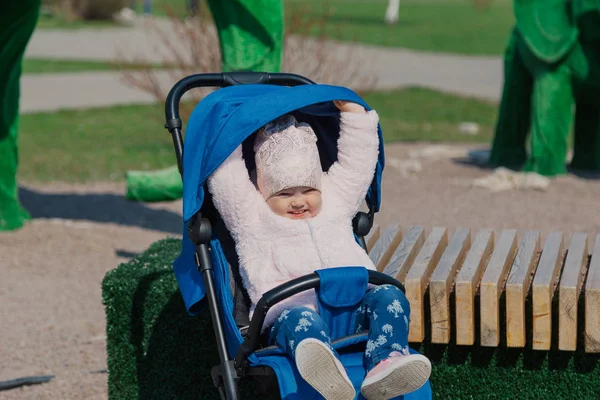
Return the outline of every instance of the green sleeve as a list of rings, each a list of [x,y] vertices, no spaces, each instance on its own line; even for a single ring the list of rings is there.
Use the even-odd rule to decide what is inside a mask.
[[[578,37],[578,30],[573,18],[572,4],[570,0],[515,0],[514,9],[518,29],[531,52],[542,61],[549,63],[557,62],[571,50]]]
[[[277,72],[281,71],[283,50],[283,6],[281,0],[207,0],[218,30],[222,55],[222,68],[223,72],[234,71],[254,71]]]

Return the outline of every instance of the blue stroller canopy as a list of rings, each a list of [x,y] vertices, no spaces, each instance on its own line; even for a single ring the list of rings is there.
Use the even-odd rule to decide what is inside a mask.
[[[204,198],[204,184],[207,179],[243,141],[267,123],[285,114],[296,112],[304,115],[315,131],[318,137],[318,145],[326,168],[337,159],[337,138],[339,134],[338,120],[339,112],[332,102],[334,100],[345,100],[360,104],[370,111],[369,106],[354,92],[348,88],[326,85],[304,85],[293,87],[259,84],[249,84],[228,87],[215,91],[202,100],[197,106],[190,117],[184,141],[183,166],[183,212],[186,223],[201,208]],[[380,203],[380,185],[384,162],[382,133],[379,126],[380,145],[379,160],[374,179],[367,195],[367,204],[377,213]],[[253,164],[253,157],[245,157],[249,161]]]

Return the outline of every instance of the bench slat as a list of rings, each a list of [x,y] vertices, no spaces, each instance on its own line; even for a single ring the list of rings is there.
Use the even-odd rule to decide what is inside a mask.
[[[481,345],[489,347],[498,347],[500,339],[499,302],[501,293],[508,270],[514,259],[517,245],[517,230],[505,230],[501,234],[483,276],[480,288],[480,308],[481,324],[480,329]]]
[[[600,353],[600,233],[596,237],[594,245],[586,283],[585,298],[585,351],[589,353]]]
[[[418,253],[422,247],[425,241],[425,231],[423,227],[418,226],[414,226],[409,228],[400,244],[393,254],[383,272],[393,277],[403,283],[409,269],[412,265]]]
[[[404,235],[399,225],[394,224],[383,229],[376,224],[365,238],[370,256],[378,269],[404,283],[411,310],[409,342],[418,343],[428,338],[433,343],[448,344],[455,329],[457,345],[473,345],[479,340],[481,346],[496,347],[502,342],[500,317],[506,318],[506,347],[526,347],[530,333],[532,349],[548,351],[552,348],[553,335],[558,338],[558,349],[564,351],[576,351],[579,337],[584,334],[585,353],[600,353],[600,234],[596,235],[593,247],[588,252],[588,234],[575,232],[568,241],[562,232],[552,232],[546,237],[542,249],[540,232],[528,231],[522,236],[515,230],[504,230],[497,236],[492,229],[483,229],[476,233],[466,228],[456,229],[449,241],[448,230],[444,227],[435,227],[427,234],[422,226],[411,226]],[[585,320],[578,323],[579,300],[585,301]],[[480,338],[476,337],[476,300],[479,300]],[[526,305],[530,288],[533,312],[530,317]],[[558,331],[553,332],[553,318],[557,318]],[[553,300],[558,306],[557,315],[553,316]],[[455,304],[449,304],[454,289]],[[500,301],[505,295],[506,303],[501,305]],[[553,298],[558,290],[558,299]],[[455,310],[455,319],[450,319]],[[533,330],[527,333],[527,326]],[[427,331],[431,327],[431,336]]]
[[[556,288],[556,284],[559,272],[562,265],[564,240],[562,232],[553,232],[548,235],[543,248],[539,263],[533,282],[532,289],[533,311],[533,337],[532,348],[538,350],[550,350],[551,346],[552,318],[552,300]]]
[[[448,242],[446,228],[436,227],[431,232],[406,277],[405,288],[406,286],[406,296],[410,303],[411,307],[411,319],[409,333],[409,342],[422,342],[425,334],[424,307],[423,301],[429,278],[433,270],[437,264]]]
[[[370,255],[371,259],[377,268],[377,270],[381,272],[387,264],[402,239],[402,232],[400,226],[396,224],[386,227],[378,239],[369,255]]]
[[[587,265],[588,253],[587,234],[583,233],[576,233],[572,235],[559,286],[559,309],[558,313],[559,319],[559,350],[571,351],[575,351],[577,347],[578,302],[583,281],[583,276]]]
[[[449,343],[451,330],[450,305],[450,295],[456,273],[461,266],[470,247],[471,238],[470,235],[470,229],[462,228],[456,231],[452,237],[437,266],[431,276],[429,293],[430,297],[431,321],[432,332],[431,339],[432,343]]]
[[[475,340],[475,306],[474,299],[479,283],[487,262],[494,248],[494,231],[487,229],[479,232],[476,236],[469,252],[462,267],[457,275],[455,288],[456,292],[456,340],[458,345],[473,345]]]
[[[370,253],[378,239],[379,239],[381,231],[379,225],[375,224],[374,224],[369,232],[365,237],[365,240],[367,247],[368,252]]]
[[[536,259],[540,246],[540,237],[539,232],[526,232],[522,240],[507,280],[506,289],[506,316],[507,338],[507,347],[524,347],[526,341],[525,300],[531,282],[532,274],[535,270]]]

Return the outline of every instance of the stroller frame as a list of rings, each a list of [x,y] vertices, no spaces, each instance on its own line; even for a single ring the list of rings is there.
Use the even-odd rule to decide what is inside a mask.
[[[210,257],[210,242],[212,235],[212,228],[209,219],[202,217],[200,210],[191,218],[187,233],[195,247],[195,262],[203,278],[206,290],[206,296],[216,338],[220,363],[212,368],[211,373],[214,384],[218,390],[222,399],[233,400],[239,399],[238,382],[244,376],[266,377],[275,376],[271,369],[264,366],[254,367],[248,366],[248,357],[259,349],[260,333],[268,311],[273,305],[301,292],[319,287],[320,279],[316,272],[289,281],[265,293],[258,302],[243,341],[233,360],[228,353],[224,328],[214,282],[212,261]],[[235,72],[224,73],[195,74],[182,79],[173,86],[168,95],[165,104],[166,128],[171,133],[180,174],[183,178],[183,154],[182,121],[179,114],[179,104],[182,97],[190,89],[202,87],[224,87],[242,84],[272,84],[284,86],[294,86],[315,83],[301,75],[283,73]],[[374,211],[371,207],[368,213],[358,212],[353,221],[353,229],[366,251],[365,237],[373,225]],[[389,284],[397,287],[404,291],[403,285],[389,275],[375,271],[369,270],[369,283],[377,285]],[[347,339],[343,337],[333,342]]]

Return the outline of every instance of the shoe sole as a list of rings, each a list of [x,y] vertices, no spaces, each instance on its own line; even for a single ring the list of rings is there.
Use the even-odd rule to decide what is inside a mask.
[[[356,396],[356,392],[345,372],[341,372],[336,362],[336,357],[324,343],[316,339],[305,339],[297,346],[295,357],[296,364],[301,376],[305,380],[327,400],[353,400]]]
[[[361,388],[361,392],[367,400],[386,400],[415,391],[425,384],[429,378],[431,371],[431,365],[429,360],[420,354],[406,359],[406,362],[397,364],[394,369],[390,370],[388,374],[371,383],[366,384]]]

